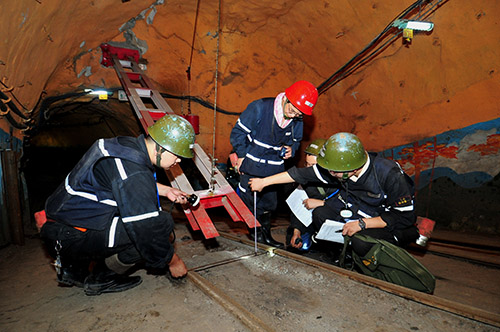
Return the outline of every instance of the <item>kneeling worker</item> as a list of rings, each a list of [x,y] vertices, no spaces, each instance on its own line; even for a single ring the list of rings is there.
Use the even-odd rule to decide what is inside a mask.
[[[187,203],[187,194],[180,190],[156,183],[155,165],[161,168],[168,169],[179,162],[181,157],[192,158],[195,135],[193,128],[185,119],[177,115],[166,115],[148,128],[149,137],[119,137],[97,140],[68,175],[65,180],[47,200],[45,209],[48,220],[41,229],[41,234],[51,254],[55,257],[58,282],[65,285],[83,287],[87,295],[124,291],[141,284],[141,276],[128,276],[125,272],[138,262],[144,263],[146,268],[163,269],[168,267],[170,274],[175,278],[184,277],[187,272],[185,264],[175,253],[170,238],[174,225],[171,214],[161,209],[159,196],[165,196],[171,201],[183,204]],[[95,263],[91,273],[89,267],[91,262]]]
[[[358,233],[381,239],[400,246],[404,246],[416,240],[418,236],[418,231],[415,225],[416,217],[413,201],[414,197],[414,185],[412,180],[407,176],[396,162],[383,158],[374,153],[368,153],[357,136],[349,133],[338,133],[331,136],[323,146],[317,159],[317,165],[305,168],[293,168],[285,172],[264,178],[253,178],[248,182],[253,191],[260,191],[267,186],[274,184],[297,182],[301,184],[320,181],[326,184],[334,184],[340,182],[341,187],[338,193],[325,201],[325,205],[313,209],[313,226],[317,232],[325,221],[329,219],[346,222],[341,234],[351,236]],[[372,245],[352,238],[352,249],[360,256],[364,256],[370,249]]]
[[[292,211],[290,218],[290,225],[287,230],[286,243],[287,249],[294,248],[300,251],[308,251],[311,246],[311,235],[315,232],[312,224],[306,227]],[[338,184],[332,185],[327,185],[319,181],[315,183],[301,184],[302,189],[306,192],[308,198],[303,201],[302,203],[306,209],[313,210],[324,205],[325,203],[325,199],[336,192],[339,186]],[[317,157],[322,147],[326,141],[326,139],[315,139],[305,148],[305,167],[311,167],[317,164]],[[295,172],[290,170],[288,171]]]

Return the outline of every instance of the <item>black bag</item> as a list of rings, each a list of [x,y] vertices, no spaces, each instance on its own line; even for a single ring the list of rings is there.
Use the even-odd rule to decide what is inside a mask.
[[[355,234],[354,236],[359,240],[374,244],[365,256],[360,257],[353,250],[352,255],[355,264],[364,274],[399,285],[427,293],[432,294],[435,288],[435,277],[417,260],[404,249],[388,242],[384,240],[375,239],[366,235]],[[341,259],[341,266],[342,266],[347,246],[350,242],[350,237],[345,237],[344,248]]]

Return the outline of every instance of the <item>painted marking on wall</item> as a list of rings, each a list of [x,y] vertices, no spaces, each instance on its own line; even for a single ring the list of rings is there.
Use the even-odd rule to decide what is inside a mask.
[[[459,129],[447,132],[409,144],[382,151],[383,156],[398,162],[407,173],[414,178],[417,188],[421,188],[429,184],[429,182],[440,177],[448,177],[460,186],[467,188],[476,188],[491,180],[500,173],[500,118]]]

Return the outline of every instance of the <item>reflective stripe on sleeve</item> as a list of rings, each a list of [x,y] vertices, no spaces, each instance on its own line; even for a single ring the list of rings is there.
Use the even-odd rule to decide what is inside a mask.
[[[141,221],[142,220],[147,219],[158,216],[159,215],[159,211],[153,211],[155,212],[151,212],[139,215],[126,217],[123,217],[122,220],[125,223],[137,221]]]
[[[372,216],[360,210],[359,211],[358,209],[357,214],[363,217],[364,218],[372,218]]]
[[[251,131],[250,129],[243,124],[240,120],[239,118],[237,121],[237,123],[242,129],[248,133],[252,132]]]
[[[328,180],[327,182],[321,175],[317,166],[317,164],[316,164],[312,166],[315,174],[318,179],[322,182],[326,184],[328,184]]]
[[[403,212],[408,211],[413,211],[414,209],[413,205],[409,205],[411,206],[399,207],[393,207],[393,209]]]
[[[104,156],[109,156],[109,153],[104,146],[104,139],[99,139],[98,142],[98,146],[101,152]]]

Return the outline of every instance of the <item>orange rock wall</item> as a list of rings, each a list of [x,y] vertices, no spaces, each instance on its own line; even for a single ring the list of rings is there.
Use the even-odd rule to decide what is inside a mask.
[[[254,2],[242,1],[221,2],[220,20],[221,34],[217,35],[219,2],[201,0],[195,34],[191,68],[192,79],[189,83],[185,74],[190,61],[197,1],[191,0],[154,1],[132,0],[124,3],[115,0],[71,1],[18,0],[2,3],[0,26],[3,36],[0,51],[0,76],[26,108],[33,109],[43,90],[49,96],[80,90],[85,87],[119,87],[114,70],[100,66],[100,45],[103,41],[141,45],[147,63],[147,73],[157,84],[160,91],[178,95],[198,96],[228,111],[240,112],[254,99],[276,95],[296,80],[305,79],[319,85],[363,48],[412,1],[395,0],[354,2],[346,0],[317,2],[293,0],[263,1]],[[474,1],[446,0],[428,19],[436,24],[431,34],[416,34],[410,45],[403,45],[400,37],[374,59],[321,95],[313,117],[306,119],[306,143],[317,137],[327,137],[338,131],[350,131],[359,135],[368,149],[377,151],[408,143],[446,131],[497,118],[500,114],[497,94],[500,89],[500,42],[498,21],[500,16],[500,2],[492,0]],[[215,128],[216,156],[222,163],[230,150],[228,136],[237,117],[217,113]],[[190,112],[200,116],[200,131],[198,142],[211,154],[214,128],[214,111],[192,102]],[[188,113],[188,103],[177,100],[167,100],[177,113]],[[0,118],[0,128],[8,133],[8,124]],[[129,29],[119,30],[130,19]],[[217,98],[214,87],[217,79]]]

